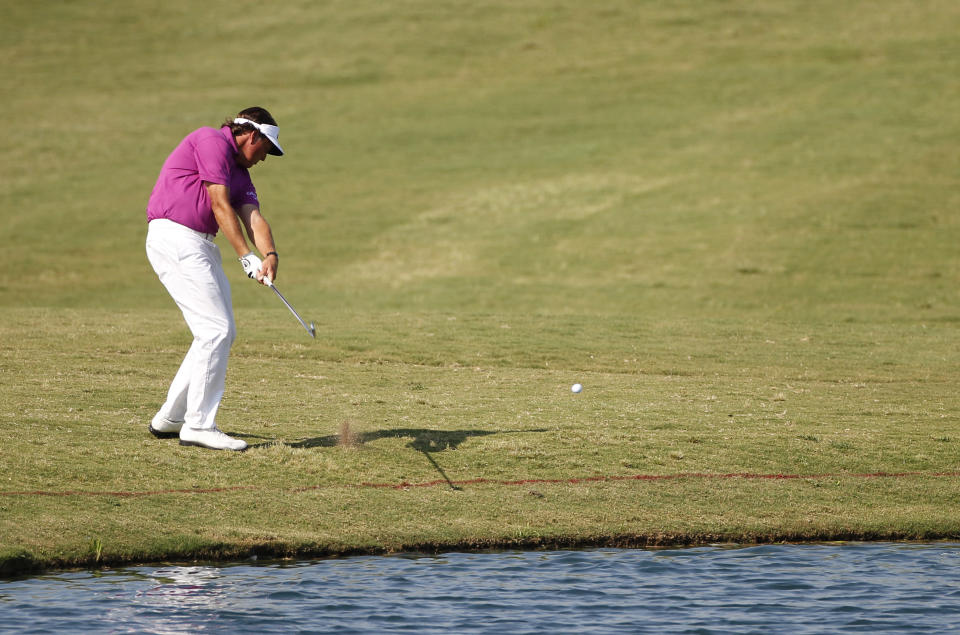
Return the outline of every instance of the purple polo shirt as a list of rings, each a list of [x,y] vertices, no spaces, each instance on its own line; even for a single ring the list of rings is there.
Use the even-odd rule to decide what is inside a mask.
[[[238,209],[245,204],[259,205],[257,195],[247,169],[237,165],[234,161],[239,149],[228,126],[218,129],[208,127],[201,128],[187,135],[166,159],[161,170],[147,206],[147,221],[162,218],[168,219],[200,232],[216,235],[219,227],[214,215],[204,182],[229,186],[230,201],[234,208]]]

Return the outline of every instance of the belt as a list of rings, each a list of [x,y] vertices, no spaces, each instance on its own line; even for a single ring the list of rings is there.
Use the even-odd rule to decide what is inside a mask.
[[[210,242],[213,242],[215,238],[215,234],[207,233],[191,228],[169,219],[161,219],[155,219],[149,222],[159,222],[182,231],[187,231],[196,235]]]

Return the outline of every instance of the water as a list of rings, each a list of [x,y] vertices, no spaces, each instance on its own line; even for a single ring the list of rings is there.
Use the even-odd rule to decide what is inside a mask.
[[[601,550],[358,557],[310,562],[211,566],[144,566],[97,572],[67,572],[0,582],[0,631],[23,633],[198,633],[324,633],[638,633],[651,632],[744,633],[781,633],[946,632],[960,630],[960,544],[859,543],[855,544],[695,548],[672,550]]]

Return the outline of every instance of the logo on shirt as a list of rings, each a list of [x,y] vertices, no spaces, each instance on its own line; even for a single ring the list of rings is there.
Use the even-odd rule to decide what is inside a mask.
[[[247,196],[252,198],[258,200],[258,198],[256,193],[257,192],[252,190],[247,192]]]

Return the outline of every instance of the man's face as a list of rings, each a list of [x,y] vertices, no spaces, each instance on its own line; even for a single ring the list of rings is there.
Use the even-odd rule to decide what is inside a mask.
[[[268,153],[272,148],[272,143],[263,135],[256,132],[252,132],[247,143],[241,144],[237,158],[237,164],[246,168],[250,168],[260,162],[265,160]]]

